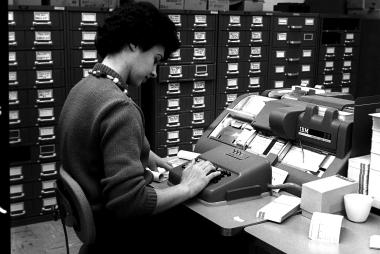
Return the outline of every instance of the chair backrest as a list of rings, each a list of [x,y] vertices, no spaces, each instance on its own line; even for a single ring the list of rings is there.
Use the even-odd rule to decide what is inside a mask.
[[[60,216],[66,226],[73,227],[78,237],[84,244],[89,245],[95,242],[96,232],[93,216],[92,210],[90,205],[82,189],[78,183],[61,167],[59,173],[58,178],[56,182],[56,194],[59,212]]]

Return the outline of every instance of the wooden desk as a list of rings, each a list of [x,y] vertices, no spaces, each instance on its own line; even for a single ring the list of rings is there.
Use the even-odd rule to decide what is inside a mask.
[[[370,249],[369,246],[369,237],[374,234],[380,234],[380,216],[370,213],[368,220],[364,223],[353,223],[344,218],[342,225],[339,244],[327,243],[308,239],[308,236],[310,221],[311,220],[301,215],[296,215],[289,218],[281,224],[279,224],[272,222],[268,222],[248,227],[244,229],[247,233],[255,237],[281,251],[286,253],[299,254],[306,254],[321,253],[326,254],[339,253],[346,254],[351,253],[355,254],[374,253],[380,254],[380,250]]]

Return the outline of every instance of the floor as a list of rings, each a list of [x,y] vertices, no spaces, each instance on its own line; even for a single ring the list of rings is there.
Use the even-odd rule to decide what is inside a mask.
[[[56,221],[55,220],[11,228],[11,254],[66,254],[66,250],[64,233],[60,219]],[[77,237],[73,229],[69,227],[67,229],[69,244],[70,254],[77,254],[81,245],[81,241]]]

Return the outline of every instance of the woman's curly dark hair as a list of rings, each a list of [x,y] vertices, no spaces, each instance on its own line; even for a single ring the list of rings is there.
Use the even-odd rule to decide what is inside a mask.
[[[103,25],[98,27],[95,45],[96,45],[97,51],[100,57],[103,58],[108,54],[113,54],[119,52],[130,43],[140,47],[144,51],[146,51],[157,45],[163,46],[165,50],[164,59],[165,61],[170,55],[170,54],[178,49],[180,45],[177,35],[177,31],[175,25],[166,15],[162,13],[152,4],[148,2],[133,2],[133,1],[123,5],[112,12],[110,16],[106,18]]]

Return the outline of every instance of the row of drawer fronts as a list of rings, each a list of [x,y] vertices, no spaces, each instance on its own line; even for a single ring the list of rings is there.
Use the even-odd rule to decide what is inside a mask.
[[[55,124],[50,126],[27,127],[25,128],[15,128],[9,129],[9,144],[12,145],[18,145],[37,144],[41,144],[45,142],[55,142],[57,136],[56,132],[56,128]]]
[[[354,45],[358,45],[360,38],[360,34],[359,32],[347,31],[322,31],[321,35],[320,40],[322,44],[327,44]]]
[[[209,110],[214,107],[214,96],[212,95],[208,96],[200,95],[199,96],[187,97],[180,97],[163,99],[159,99],[158,102],[157,113],[160,114],[175,112],[193,111],[198,110]]]
[[[35,108],[9,109],[9,127],[11,128],[31,126],[48,125],[54,123],[58,121],[61,108],[60,106],[51,106],[49,107],[43,106]]]
[[[157,89],[158,96],[161,98],[164,97],[190,96],[207,95],[213,95],[215,88],[215,80],[198,80],[194,81],[169,82],[161,83],[155,85],[155,89]]]
[[[164,131],[160,131],[156,132],[155,137],[155,146],[173,145],[174,144],[186,143],[197,142],[197,141],[203,134],[205,127],[201,128],[183,128],[172,130]]]
[[[218,81],[217,89],[217,93],[244,92],[251,92],[261,90],[265,87],[266,79],[266,75],[264,74],[262,75],[257,75],[246,77],[237,77],[219,78]]]
[[[8,90],[9,97],[8,95],[9,106],[13,108],[23,106],[21,107],[26,107],[36,105],[47,105],[45,104],[53,105],[51,104],[58,105],[62,105],[65,99],[66,95],[65,88],[61,87],[62,88],[43,88],[39,89],[17,90]]]
[[[221,62],[237,60],[241,61],[256,60],[264,60],[268,58],[268,51],[269,47],[267,46],[243,46],[235,45],[237,46],[218,47],[218,62]]]
[[[10,184],[16,184],[25,183],[33,181],[40,181],[56,179],[57,175],[58,175],[59,163],[58,161],[53,161],[51,162],[39,163],[29,164],[25,164],[10,166]]]
[[[11,165],[22,163],[36,163],[43,162],[56,161],[59,157],[59,151],[56,143],[52,143],[36,145],[28,145],[10,146],[9,150],[11,151],[9,158]]]
[[[166,66],[162,65],[158,67],[159,79],[160,82],[163,82],[167,80],[196,79],[200,80],[209,79],[214,79],[216,72],[216,64],[196,64],[194,65],[174,65]]]
[[[8,45],[10,49],[60,49],[64,47],[64,34],[62,30],[53,30],[49,31],[45,30],[25,31],[22,30],[18,31],[8,31]]]
[[[10,200],[13,201],[18,201],[42,197],[51,196],[55,194],[55,179],[49,179],[51,180],[34,181],[14,184],[10,183]]]
[[[28,218],[34,216],[49,214],[53,213],[55,208],[57,204],[57,201],[55,196],[51,196],[49,197],[45,197],[36,199],[32,199],[14,202],[13,201],[10,205],[10,212],[11,220],[16,220],[24,218]]]
[[[35,51],[9,51],[8,56],[8,63],[9,69],[14,70],[36,69],[47,68],[52,68],[57,69],[64,68],[64,50],[37,50]]]
[[[240,76],[240,77],[252,75],[259,75],[266,74],[268,66],[268,63],[265,61],[250,61],[242,62],[244,61],[240,61],[238,62],[234,62],[220,63],[218,64],[217,77],[221,78],[222,77],[227,77]]]
[[[46,10],[24,11],[8,10],[8,29],[40,29],[40,28],[47,29],[63,29],[64,25],[63,16],[64,12],[58,10],[52,11],[54,10],[44,11]]]
[[[198,111],[194,112],[187,112],[171,114],[166,114],[156,117],[156,121],[158,126],[158,130],[167,130],[175,128],[188,127],[192,126],[193,127],[201,127],[208,126],[212,122],[213,118],[213,111]]]
[[[196,143],[197,142],[188,142],[186,143],[174,144],[170,145],[158,146],[154,148],[155,153],[161,157],[172,157],[177,155],[180,150],[193,151],[195,151],[194,150]]]
[[[343,86],[349,86],[352,84],[356,77],[355,73],[347,72],[341,72],[339,73],[334,73],[322,74],[318,75],[317,79],[318,84],[326,86],[334,86],[338,85]]]
[[[331,60],[338,59],[336,60],[345,59],[358,58],[359,56],[358,47],[348,46],[325,45],[321,45],[319,56],[320,54],[320,59]]]
[[[8,73],[9,89],[21,89],[40,88],[44,88],[61,87],[65,85],[65,74],[64,69],[40,69],[36,70],[10,70]]]
[[[345,60],[337,60],[331,59],[333,60],[325,60],[319,61],[318,68],[318,73],[323,74],[329,73],[348,72],[354,72],[355,69],[356,71],[357,65],[357,61],[351,60],[353,59]]]
[[[202,62],[215,62],[215,48],[212,46],[197,46],[195,47],[182,47],[180,48],[176,51],[172,53],[168,59],[167,63],[170,64],[173,62],[195,62],[193,63]]]
[[[209,14],[204,13],[202,14],[189,14],[171,13],[167,13],[168,16],[175,25],[177,28],[177,30],[187,29],[191,29],[202,30],[200,29],[215,30],[217,27],[217,15],[209,13]]]

